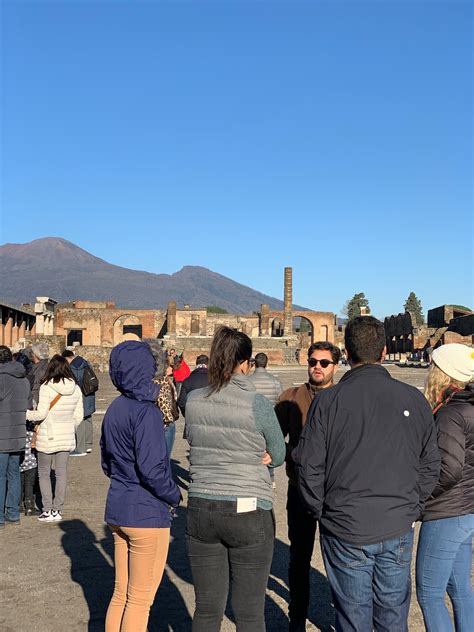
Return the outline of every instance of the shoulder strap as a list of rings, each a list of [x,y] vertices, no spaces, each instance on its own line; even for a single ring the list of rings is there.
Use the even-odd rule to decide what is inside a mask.
[[[57,394],[55,398],[50,402],[49,409],[50,410],[52,409],[62,396],[61,394]]]

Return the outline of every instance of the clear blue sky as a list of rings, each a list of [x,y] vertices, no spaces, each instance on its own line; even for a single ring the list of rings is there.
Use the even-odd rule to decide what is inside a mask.
[[[394,2],[13,2],[2,2],[3,169],[1,242],[23,243],[42,236],[62,236],[111,263],[142,270],[171,273],[188,264],[204,266],[271,295],[282,297],[283,266],[294,267],[294,301],[307,307],[338,312],[346,299],[363,290],[376,316],[398,312],[412,289],[421,299],[425,310],[445,302],[473,304],[472,141],[473,4],[469,2],[413,2],[401,0]]]

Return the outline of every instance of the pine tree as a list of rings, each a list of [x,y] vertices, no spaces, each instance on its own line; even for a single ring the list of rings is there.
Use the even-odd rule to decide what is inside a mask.
[[[365,313],[370,315],[371,311],[369,305],[368,299],[366,299],[364,292],[353,295],[352,299],[347,301],[343,309],[343,313],[348,316],[346,317],[350,320],[357,316],[361,315],[361,308],[365,308]]]
[[[414,315],[416,324],[420,325],[424,324],[424,317],[422,312],[422,308],[421,301],[419,300],[414,292],[410,292],[410,293],[404,305],[404,310],[410,312]]]

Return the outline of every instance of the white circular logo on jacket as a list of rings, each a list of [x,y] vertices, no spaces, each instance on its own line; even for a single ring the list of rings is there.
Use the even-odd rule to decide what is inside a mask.
[[[404,413],[403,413],[405,417],[409,417],[410,416],[410,412],[408,410],[404,410]]]

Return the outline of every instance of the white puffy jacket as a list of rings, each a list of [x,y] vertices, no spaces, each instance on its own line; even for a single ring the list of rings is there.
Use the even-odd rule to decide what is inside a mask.
[[[76,444],[75,437],[75,429],[83,421],[83,404],[82,393],[78,385],[73,380],[63,379],[56,383],[50,381],[40,386],[39,399],[37,410],[28,410],[26,414],[28,420],[41,422],[37,435],[36,447],[38,451],[50,454],[61,451],[70,451],[74,449]],[[58,394],[62,395],[50,411],[50,404]]]

